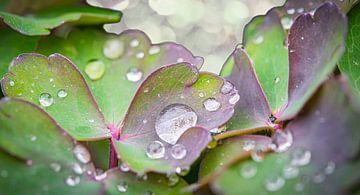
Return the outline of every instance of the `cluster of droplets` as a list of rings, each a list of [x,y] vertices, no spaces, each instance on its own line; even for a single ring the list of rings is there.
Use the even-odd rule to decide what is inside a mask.
[[[164,158],[166,153],[166,149],[163,143],[159,141],[153,141],[147,145],[146,152],[147,157],[151,159],[159,159]],[[171,157],[178,160],[185,158],[187,154],[187,151],[184,145],[180,144],[177,144],[173,145],[169,148]]]
[[[49,93],[42,93],[39,95],[39,99],[38,99],[41,106],[46,107],[51,107],[49,106],[53,105],[54,101],[54,97]],[[57,93],[57,95],[59,98],[63,98],[67,97],[68,94],[65,89],[59,89]]]

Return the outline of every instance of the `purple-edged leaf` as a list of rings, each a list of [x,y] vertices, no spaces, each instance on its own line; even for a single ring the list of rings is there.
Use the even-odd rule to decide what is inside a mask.
[[[153,71],[159,67],[184,61],[190,63],[199,68],[200,68],[203,62],[202,58],[193,56],[187,49],[180,45],[169,42],[157,44],[152,44],[148,37],[142,31],[132,30],[125,31],[119,35],[113,35],[94,30],[87,29],[83,30],[76,29],[70,33],[66,39],[55,37],[47,37],[40,41],[37,52],[47,55],[54,53],[60,53],[66,56],[75,63],[83,74],[92,92],[108,123],[112,123],[115,127],[122,120],[127,109],[140,83]],[[99,67],[91,72],[89,63],[96,62],[94,67]]]
[[[310,101],[306,106],[302,114],[293,120],[286,126],[285,130],[293,132],[293,143],[289,150],[283,153],[273,154],[267,155],[263,161],[259,163],[248,161],[244,162],[240,162],[229,169],[222,174],[213,185],[214,189],[226,194],[237,194],[241,193],[248,194],[259,194],[274,191],[279,194],[292,194],[298,192],[306,194],[342,194],[352,185],[358,185],[358,179],[360,176],[358,173],[359,163],[353,163],[353,159],[358,156],[360,141],[360,133],[358,130],[360,113],[356,111],[350,103],[350,99],[345,94],[346,87],[340,82],[334,79],[328,81]],[[251,163],[251,167],[246,170],[253,170],[254,173],[250,178],[244,168],[247,163]],[[349,173],[349,169],[354,171],[351,177],[344,172]],[[233,188],[234,184],[238,187]]]
[[[351,8],[351,7],[357,3],[357,0],[314,0],[300,0],[302,1],[296,0],[287,0],[287,1],[281,9],[282,13],[287,15],[293,18],[294,19],[301,14],[307,12],[314,12],[316,8],[317,8],[322,4],[327,2],[331,2],[337,5],[344,13],[348,12]]]
[[[237,48],[233,53],[227,60],[226,64],[221,72],[227,72],[229,73],[226,78],[232,83],[239,92],[240,98],[235,107],[235,111],[234,115],[231,119],[227,125],[229,130],[235,130],[248,128],[252,128],[263,127],[268,126],[269,118],[271,114],[269,106],[267,100],[258,80],[254,70],[252,62],[245,51],[241,48]]]
[[[118,169],[112,169],[107,172],[107,176],[104,182],[105,190],[105,194],[118,194],[122,192],[125,194],[170,194],[174,195],[183,194],[191,194],[183,192],[183,188],[187,186],[186,182],[183,179],[179,178],[179,181],[173,186],[169,186],[169,180],[163,175],[154,174],[152,173],[148,174],[144,180],[132,173],[126,173],[122,172]]]
[[[72,136],[78,140],[82,140],[99,139],[109,137],[110,135],[106,128],[103,116],[98,107],[83,77],[74,64],[64,57],[58,54],[54,54],[48,57],[37,54],[23,54],[14,59],[8,72],[4,77],[1,83],[5,95],[11,97],[17,97],[31,102],[42,107],[48,114],[54,118],[59,125],[63,128]]]
[[[295,116],[320,85],[334,69],[343,52],[347,26],[347,22],[346,18],[334,4],[330,3],[325,3],[315,13],[313,17],[311,14],[303,14],[297,18],[290,30],[288,39],[289,47],[289,89],[288,104],[284,112],[280,114],[280,119],[283,120],[289,119]]]
[[[142,84],[138,90],[134,99],[130,106],[121,128],[119,141],[115,142],[117,151],[122,159],[129,164],[130,168],[137,172],[142,172],[150,170],[161,172],[170,172],[174,171],[176,167],[188,166],[198,157],[200,153],[211,139],[209,130],[219,127],[226,123],[233,114],[236,101],[237,91],[234,87],[229,87],[226,91],[222,90],[225,80],[211,73],[199,73],[195,67],[186,63],[182,63],[164,67],[159,69],[151,74]],[[147,147],[155,141],[161,141],[165,148],[165,157],[158,160],[148,158],[146,154]],[[181,143],[189,153],[179,161],[170,156],[170,150],[175,143]],[[194,126],[200,126],[192,128]]]

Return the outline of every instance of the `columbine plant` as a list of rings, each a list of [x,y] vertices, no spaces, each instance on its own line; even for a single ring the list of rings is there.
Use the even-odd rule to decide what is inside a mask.
[[[199,71],[204,59],[194,55],[183,46],[170,42],[153,44],[143,32],[135,30],[125,31],[119,35],[108,34],[94,27],[73,27],[74,24],[91,25],[120,21],[121,13],[100,8],[75,6],[39,12],[27,17],[0,11],[3,21],[22,35],[7,29],[0,30],[0,60],[3,65],[0,69],[2,75],[1,88],[5,97],[0,101],[0,192],[6,194],[116,194],[120,193],[137,194],[189,194],[193,193],[252,194],[275,192],[281,194],[304,193],[308,194],[357,192],[357,171],[359,167],[357,160],[360,134],[357,130],[360,115],[355,77],[350,73],[351,86],[347,84],[348,69],[344,68],[351,58],[357,58],[352,49],[346,49],[347,58],[341,61],[340,70],[344,70],[344,75],[334,70],[344,51],[347,29],[347,19],[345,15],[356,2],[321,2],[289,0],[283,7],[272,8],[266,15],[254,18],[244,29],[244,43],[238,46],[225,63],[220,75]],[[350,19],[350,24],[356,26],[356,19]],[[5,41],[16,41],[11,47]],[[354,43],[355,39],[351,38],[347,42]],[[359,15],[350,13],[355,18]]]

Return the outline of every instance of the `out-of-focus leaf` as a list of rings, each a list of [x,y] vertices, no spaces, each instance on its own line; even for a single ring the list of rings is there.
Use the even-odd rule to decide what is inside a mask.
[[[186,63],[181,63],[161,68],[151,74],[140,86],[123,122],[123,126],[120,129],[120,140],[115,142],[117,151],[122,159],[135,171],[140,173],[152,170],[159,172],[174,172],[177,167],[188,167],[200,154],[210,140],[211,139],[209,130],[216,128],[226,123],[233,114],[236,101],[237,91],[234,87],[228,88],[225,92],[223,88],[225,80],[217,76],[210,73],[199,73],[195,67]],[[165,149],[164,157],[156,160],[149,158],[146,153],[148,146],[155,141],[161,141]],[[188,153],[182,159],[174,159],[171,155],[171,149],[175,143],[183,145]],[[195,125],[200,127],[189,128]]]
[[[63,8],[58,8],[30,16],[26,17],[13,14],[5,12],[0,12],[0,16],[4,21],[8,25],[15,30],[25,35],[46,35],[50,34],[50,30],[59,26],[65,23],[81,24],[82,25],[110,23],[114,23],[119,21],[121,17],[121,12],[118,12],[100,8],[90,7],[61,7]]]
[[[241,193],[248,194],[257,194],[266,193],[272,191],[278,194],[291,194],[295,193],[312,194],[343,194],[347,188],[357,184],[359,176],[358,171],[359,167],[354,165],[353,159],[358,155],[360,142],[360,133],[358,130],[360,113],[354,110],[346,93],[347,89],[344,82],[333,79],[328,81],[310,101],[306,106],[302,114],[290,122],[284,130],[291,131],[293,135],[293,142],[289,150],[283,153],[271,154],[267,155],[262,162],[256,162],[249,160],[244,162],[240,162],[224,172],[213,185],[214,189],[226,194],[237,194]],[[351,177],[347,175],[342,171],[349,173],[349,169],[355,171]],[[254,173],[249,178],[249,169]],[[235,188],[231,186],[238,186]]]
[[[68,6],[73,5],[77,3],[81,0],[53,0],[49,1],[45,0],[2,0],[0,3],[0,11],[4,11],[15,14],[21,14],[26,13],[43,10],[48,8],[55,7]]]
[[[4,77],[1,83],[4,95],[11,97],[18,97],[31,102],[42,107],[48,114],[54,118],[59,125],[63,128],[72,136],[78,140],[100,139],[110,137],[105,124],[103,116],[98,107],[84,79],[81,74],[72,62],[57,53],[47,57],[37,54],[23,54],[14,59],[11,64],[9,72]]]

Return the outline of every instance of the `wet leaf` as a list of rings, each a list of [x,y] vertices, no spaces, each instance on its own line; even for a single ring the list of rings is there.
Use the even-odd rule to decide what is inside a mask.
[[[70,6],[80,2],[78,1],[80,0],[54,0],[50,1],[42,0],[2,0],[0,3],[0,10],[15,14],[22,14],[28,12],[38,11],[53,7]]]
[[[145,172],[151,170],[159,172],[174,172],[177,167],[190,166],[211,139],[209,130],[216,128],[226,123],[233,114],[235,102],[233,98],[237,93],[236,89],[232,87],[227,90],[225,94],[221,92],[225,80],[217,76],[210,73],[199,73],[197,69],[189,64],[185,63],[181,63],[161,68],[151,74],[142,84],[139,88],[120,129],[120,140],[115,142],[117,151],[121,158],[128,164],[130,168],[137,172]],[[147,148],[155,141],[159,141],[165,150],[159,159],[153,159],[147,156]],[[171,149],[175,143],[183,145],[187,151],[186,155],[179,159],[174,158],[171,154]],[[156,154],[160,154],[159,150]],[[200,126],[192,128],[194,126]]]
[[[50,34],[50,30],[59,26],[65,23],[70,23],[86,25],[87,24],[92,24],[114,23],[119,21],[122,13],[105,9],[92,7],[64,7],[62,8],[58,8],[30,16],[20,16],[13,14],[5,12],[0,12],[0,16],[6,24],[15,30],[25,35],[46,35]]]
[[[355,158],[358,154],[360,139],[360,134],[358,130],[360,113],[354,110],[347,93],[344,93],[347,88],[342,80],[338,80],[332,79],[323,86],[310,101],[306,106],[302,114],[293,120],[286,126],[285,130],[293,132],[293,143],[289,150],[283,153],[275,153],[267,155],[263,161],[258,163],[249,160],[240,162],[233,166],[222,174],[213,185],[214,189],[226,194],[251,193],[261,193],[273,191],[279,194],[292,194],[298,192],[308,194],[341,194],[350,187],[358,182],[359,175],[354,172],[353,174],[358,176],[349,177],[342,171],[356,170],[354,163]],[[256,174],[250,178],[245,178],[241,171],[247,163],[251,163],[256,170]],[[233,188],[234,184],[238,188]]]
[[[54,118],[59,125],[63,128],[72,136],[79,140],[100,139],[105,138],[110,136],[106,128],[103,116],[98,107],[83,77],[74,64],[64,57],[58,54],[54,54],[48,57],[37,54],[23,54],[14,59],[11,64],[10,69],[1,82],[4,95],[11,97],[17,97],[31,102],[41,107]]]

